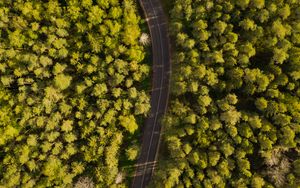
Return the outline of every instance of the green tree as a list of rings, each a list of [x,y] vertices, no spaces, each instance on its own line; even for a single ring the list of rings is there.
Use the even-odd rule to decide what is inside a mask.
[[[92,24],[94,25],[99,24],[102,22],[102,17],[104,14],[104,12],[99,6],[95,5],[97,6],[92,6],[90,9],[90,11],[88,15],[88,21]]]
[[[288,29],[284,26],[280,20],[277,20],[273,22],[272,27],[272,31],[276,37],[280,38],[278,39],[283,39],[287,34],[288,33]]]
[[[126,155],[129,160],[133,160],[132,161],[137,159],[139,152],[139,147],[135,145],[130,147],[126,150]]]
[[[214,166],[216,166],[217,165],[220,158],[220,153],[216,151],[211,151],[213,152],[208,152],[209,165]]]
[[[234,153],[234,149],[235,150],[233,146],[228,143],[224,143],[221,147],[221,151],[222,151],[226,158]]]
[[[242,114],[234,109],[232,110],[230,110],[225,112],[221,114],[220,119],[226,123],[231,125],[235,125],[238,121],[239,122],[241,115]]]
[[[249,30],[252,31],[256,29],[256,25],[253,20],[251,20],[247,18],[243,20],[239,23],[239,27],[240,25],[244,30],[249,31]]]
[[[120,125],[125,128],[128,132],[133,133],[138,129],[138,124],[137,124],[135,119],[133,115],[129,115],[131,116],[119,116]]]
[[[72,79],[72,77],[64,74],[57,74],[59,75],[55,76],[54,81],[55,86],[59,89],[61,90],[65,90],[66,89],[70,86]]]
[[[237,0],[235,2],[240,8],[245,9],[247,8],[250,2],[250,0],[241,1]]]
[[[294,171],[296,174],[296,175],[300,176],[300,160],[295,160],[293,163]]]
[[[265,0],[252,0],[251,3],[254,7],[260,9],[264,8],[265,4]]]
[[[227,26],[227,24],[226,23],[221,21],[217,21],[214,25],[214,28],[218,34],[223,34]]]
[[[253,176],[251,180],[251,187],[256,188],[262,188],[265,184],[265,183],[264,179],[259,176]]]

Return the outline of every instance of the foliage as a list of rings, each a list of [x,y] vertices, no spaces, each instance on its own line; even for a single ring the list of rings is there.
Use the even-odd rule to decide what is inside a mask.
[[[175,45],[173,61],[172,94],[169,110],[163,121],[165,128],[164,140],[167,150],[165,158],[154,179],[155,187],[277,187],[299,187],[300,127],[299,117],[300,111],[300,47],[300,2],[295,0],[197,0],[174,0],[174,5],[170,12],[170,31]]]
[[[135,160],[137,153],[137,146],[123,145],[124,137],[134,137],[133,133],[139,129],[140,120],[148,113],[150,106],[149,97],[143,85],[149,75],[150,67],[143,61],[145,54],[145,48],[138,42],[141,36],[140,25],[140,18],[137,14],[136,6],[133,0],[72,0],[68,1],[54,0],[49,1],[37,0],[6,0],[0,2],[0,158],[0,187],[99,187],[111,187],[114,183],[120,168],[119,160],[120,156],[128,156],[129,160]]]

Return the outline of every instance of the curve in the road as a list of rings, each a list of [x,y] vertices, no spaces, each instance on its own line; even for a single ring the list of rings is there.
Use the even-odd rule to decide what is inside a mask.
[[[148,25],[151,37],[152,46],[153,62],[152,90],[151,97],[151,108],[149,117],[146,120],[143,131],[141,152],[138,160],[132,184],[132,188],[144,188],[149,182],[155,169],[158,150],[159,150],[161,125],[160,122],[161,117],[166,113],[169,96],[169,85],[171,68],[170,57],[170,50],[168,30],[167,20],[160,0],[139,0],[141,6],[144,12]]]

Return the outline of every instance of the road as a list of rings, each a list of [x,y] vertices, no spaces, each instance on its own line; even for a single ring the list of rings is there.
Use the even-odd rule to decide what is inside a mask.
[[[151,108],[149,117],[146,119],[143,132],[141,152],[136,167],[136,169],[132,184],[132,188],[143,188],[147,186],[150,181],[154,171],[159,148],[161,133],[161,126],[160,122],[161,118],[167,109],[169,94],[169,85],[171,69],[170,56],[170,50],[167,20],[160,0],[139,0],[141,6],[144,12],[150,32],[152,45],[153,65],[151,103]]]

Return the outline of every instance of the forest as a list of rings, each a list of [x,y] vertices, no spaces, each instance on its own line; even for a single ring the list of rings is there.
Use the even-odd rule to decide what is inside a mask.
[[[93,187],[127,187],[126,180],[116,185],[118,177],[123,176],[121,160],[126,162],[135,160],[139,151],[137,136],[143,120],[150,108],[148,88],[146,87],[151,68],[145,59],[147,49],[138,41],[142,33],[141,27],[142,21],[138,13],[135,0],[30,0],[0,0],[0,7],[0,184],[1,188],[19,187],[26,188],[36,187],[40,188],[49,187],[70,187],[81,188],[89,185]]]
[[[266,188],[285,187],[296,188],[300,186],[300,1],[296,0],[173,0],[169,14],[169,24],[174,54],[172,61],[172,92],[169,110],[163,121],[163,145],[161,151],[159,168],[154,177],[153,187],[178,188],[190,187],[197,188],[223,188],[227,187],[246,188]]]

